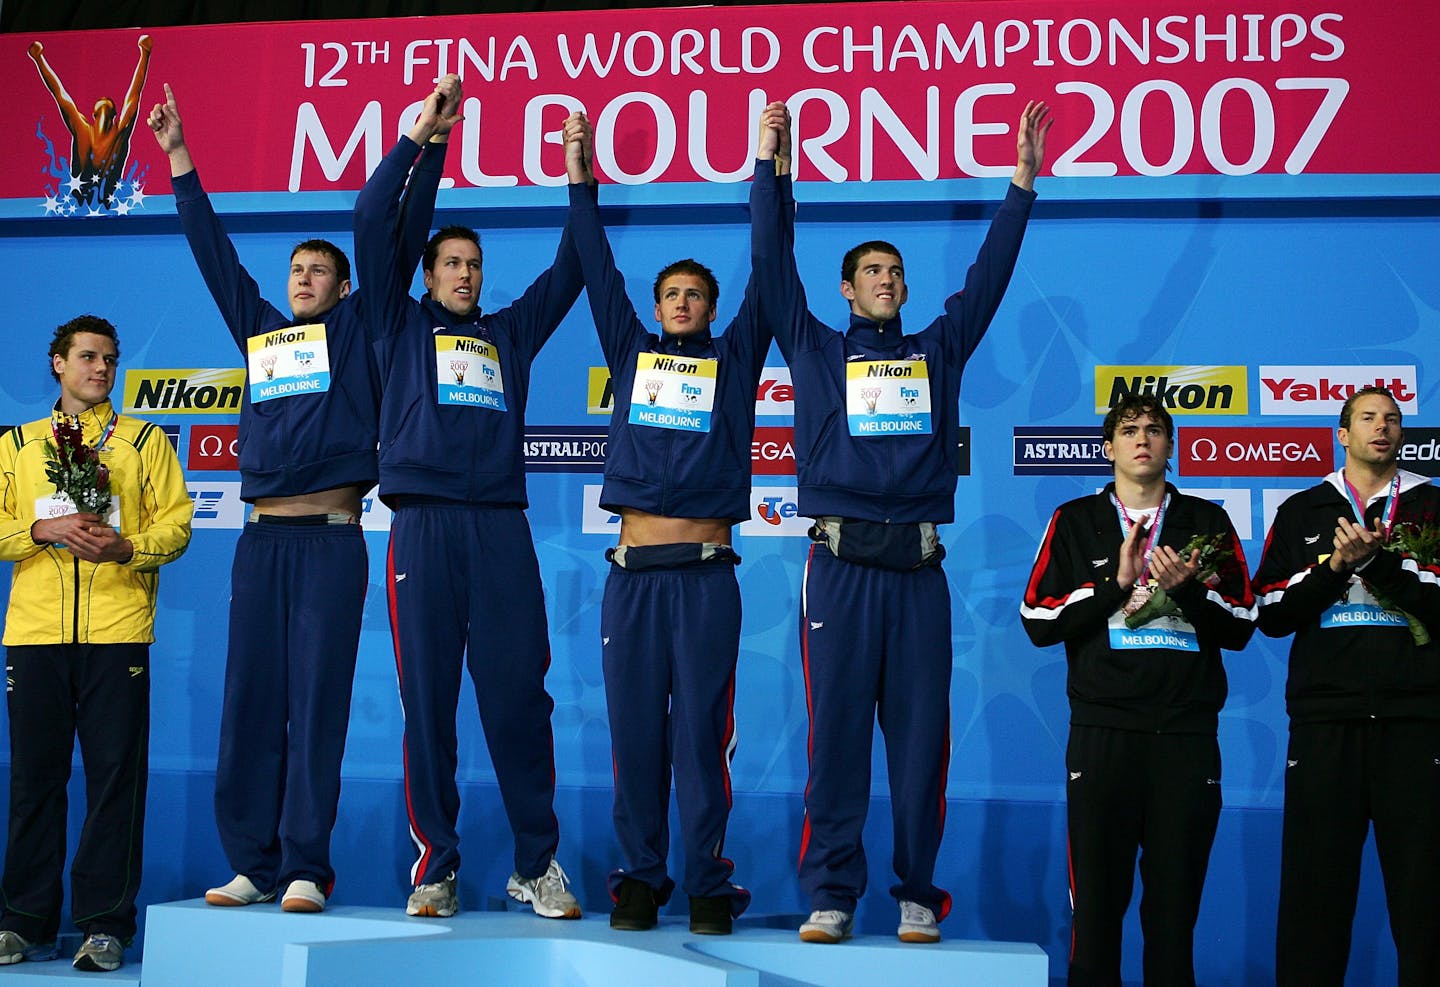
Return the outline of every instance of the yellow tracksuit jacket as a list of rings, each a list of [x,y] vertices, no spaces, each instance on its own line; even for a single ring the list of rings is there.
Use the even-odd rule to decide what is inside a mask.
[[[179,557],[189,544],[193,508],[178,459],[162,430],[153,424],[122,415],[100,455],[109,470],[112,495],[118,499],[121,535],[129,539],[135,550],[130,562],[94,564],[77,558],[64,549],[36,543],[30,535],[38,506],[56,493],[45,472],[45,446],[52,438],[52,417],[14,428],[0,438],[0,561],[15,562],[3,636],[3,645],[152,643],[158,567]],[[81,414],[85,441],[94,445],[110,421],[114,409],[108,401]]]

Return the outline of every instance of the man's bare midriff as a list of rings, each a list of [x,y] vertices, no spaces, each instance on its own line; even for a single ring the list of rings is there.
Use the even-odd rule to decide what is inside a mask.
[[[362,496],[364,492],[360,487],[349,486],[285,497],[261,498],[254,502],[254,513],[289,517],[324,514],[350,514],[358,517],[362,511]]]
[[[730,544],[732,522],[727,519],[705,519],[666,517],[628,508],[622,508],[619,544],[626,546],[639,546],[684,543],[705,543]]]

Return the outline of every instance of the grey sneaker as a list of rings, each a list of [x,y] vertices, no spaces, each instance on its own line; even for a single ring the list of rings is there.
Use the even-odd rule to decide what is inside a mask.
[[[406,908],[406,914],[412,916],[437,918],[446,918],[454,916],[460,908],[458,896],[456,876],[453,872],[439,882],[419,885],[409,897]]]
[[[53,960],[57,954],[56,942],[42,943],[32,943],[14,931],[0,931],[0,965],[11,965],[25,960],[34,961]]]
[[[535,878],[524,878],[513,872],[507,883],[507,892],[513,899],[531,904],[535,914],[549,918],[579,919],[582,913],[578,900],[567,890],[568,878],[558,861],[552,858],[545,874]]]
[[[123,964],[124,946],[119,938],[103,933],[90,933],[85,939],[73,960],[73,967],[78,970],[90,972],[103,972],[117,970]]]
[[[934,943],[940,941],[941,937],[936,917],[931,909],[916,902],[901,899],[899,906],[901,918],[897,934],[900,941],[907,943]]]
[[[224,885],[206,890],[205,901],[212,906],[241,906],[272,901],[275,896],[275,891],[261,892],[246,875],[237,875]]]
[[[799,933],[800,939],[805,942],[835,944],[851,937],[853,926],[853,913],[841,910],[813,910],[807,921],[800,926]]]
[[[281,907],[282,911],[293,913],[318,913],[324,910],[326,902],[325,892],[313,881],[298,879],[289,883],[282,899]]]

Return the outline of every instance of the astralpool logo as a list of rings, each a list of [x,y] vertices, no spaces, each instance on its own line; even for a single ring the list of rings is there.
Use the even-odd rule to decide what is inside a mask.
[[[603,473],[607,446],[607,427],[596,425],[574,426],[526,426],[523,448],[527,472],[539,473],[546,472]]]
[[[1014,431],[1014,450],[1013,469],[1015,475],[1111,475],[1112,465],[1103,454],[1103,440],[1101,428],[1097,426],[1015,426]]]
[[[236,368],[196,369],[126,370],[123,397],[123,411],[142,414],[239,414],[245,385],[245,370]]]

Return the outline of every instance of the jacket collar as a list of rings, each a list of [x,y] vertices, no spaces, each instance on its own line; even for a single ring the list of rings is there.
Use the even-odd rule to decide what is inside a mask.
[[[903,328],[900,314],[886,323],[877,323],[851,311],[849,321],[849,328],[846,335],[849,340],[867,349],[878,350],[899,348],[903,337]]]

